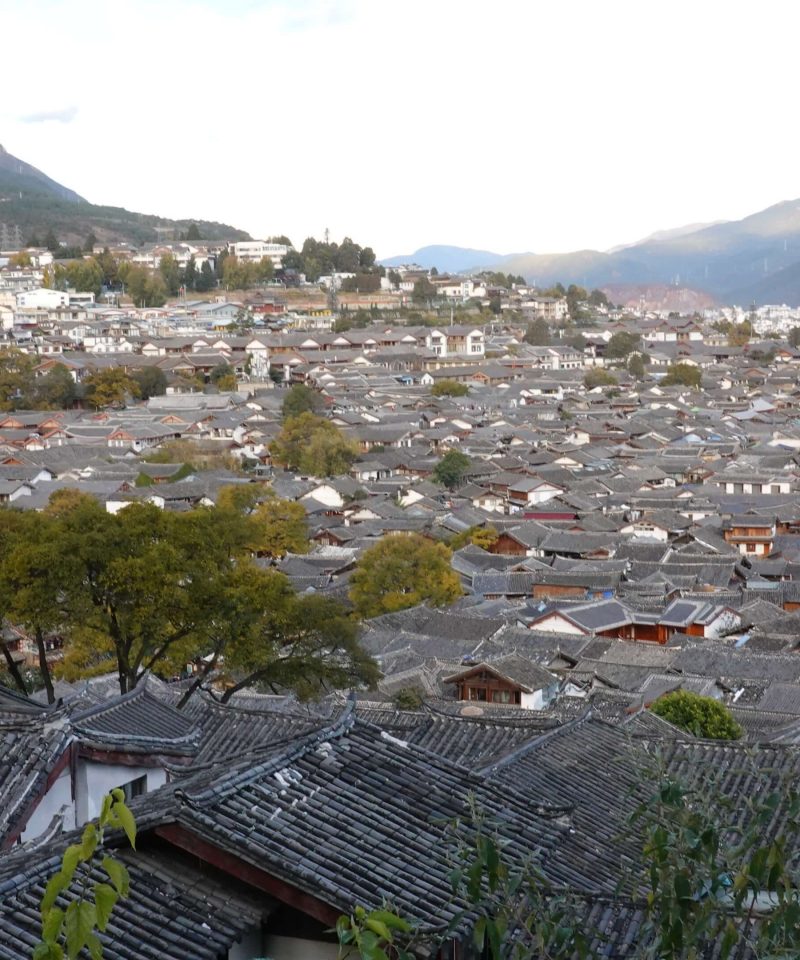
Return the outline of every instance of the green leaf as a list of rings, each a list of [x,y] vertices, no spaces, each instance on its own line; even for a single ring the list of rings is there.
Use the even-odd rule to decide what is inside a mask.
[[[99,839],[97,829],[94,823],[90,822],[85,825],[82,837],[82,841],[79,848],[81,860],[86,861],[90,860],[96,850]]]
[[[93,888],[97,919],[97,928],[103,932],[106,928],[114,907],[118,901],[119,895],[117,891],[111,886],[105,883],[96,883]]]
[[[42,933],[44,941],[56,941],[60,935],[64,920],[64,912],[61,908],[53,907],[43,916]]]
[[[60,944],[56,943],[52,943],[40,942],[35,948],[32,956],[32,960],[63,960],[64,956],[63,950]]]
[[[128,808],[123,802],[119,801],[114,804],[113,810],[119,824],[124,831],[132,848],[135,849],[136,829],[136,824],[133,815]]]
[[[68,886],[72,879],[78,864],[81,858],[81,848],[77,845],[70,845],[65,851],[62,860],[62,865],[61,872],[64,878],[64,887]]]
[[[87,938],[87,945],[91,959],[92,960],[103,960],[103,948],[102,943],[96,933],[90,932]]]
[[[121,862],[107,855],[102,859],[102,867],[108,875],[118,894],[122,897],[127,897],[129,893],[130,883],[129,874],[127,869]]]
[[[65,919],[65,929],[67,953],[68,960],[76,960],[80,952],[88,943],[89,935],[93,933],[96,921],[96,913],[94,905],[85,901],[74,901],[67,908]]]
[[[412,929],[411,924],[403,918],[390,911],[382,910],[375,910],[370,914],[373,918],[382,922],[390,929],[410,933]]]
[[[49,913],[53,906],[58,895],[67,887],[68,883],[65,876],[61,870],[50,878],[47,883],[44,896],[41,903],[41,911],[43,918]]]

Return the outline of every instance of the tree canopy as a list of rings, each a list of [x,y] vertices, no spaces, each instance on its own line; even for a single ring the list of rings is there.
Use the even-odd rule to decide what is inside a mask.
[[[319,392],[303,384],[296,384],[289,389],[284,398],[282,405],[282,414],[285,420],[296,416],[307,411],[316,415],[324,408],[324,402]]]
[[[453,489],[458,486],[465,472],[469,468],[471,461],[466,455],[457,450],[449,450],[436,465],[433,472],[434,479],[449,489]]]
[[[328,420],[307,411],[285,420],[281,431],[272,443],[270,449],[273,462],[292,469],[296,469],[305,474],[322,477],[339,475],[347,472],[358,454],[358,447],[345,437],[337,427]]]
[[[702,374],[699,368],[691,364],[681,362],[670,364],[667,368],[667,372],[661,383],[666,386],[675,385],[679,385],[697,389],[701,384]]]
[[[742,728],[734,719],[725,705],[710,697],[702,696],[689,691],[678,690],[661,696],[651,707],[652,712],[678,727],[702,738],[733,740],[742,737]]]
[[[451,551],[443,544],[434,542],[418,534],[393,534],[386,536],[362,555],[350,580],[350,598],[361,617],[372,617],[414,606],[425,601],[435,606],[441,606],[454,602],[462,593],[460,579],[450,566]]]
[[[431,388],[431,395],[436,397],[443,396],[450,396],[459,397],[469,395],[469,389],[468,385],[462,382],[451,379],[443,379],[433,384]]]

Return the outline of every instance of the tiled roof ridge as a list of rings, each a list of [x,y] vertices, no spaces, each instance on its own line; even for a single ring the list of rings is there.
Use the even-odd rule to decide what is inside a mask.
[[[594,714],[593,708],[590,704],[585,711],[578,716],[544,732],[540,735],[514,748],[499,758],[484,766],[478,768],[478,772],[483,775],[509,765],[523,755],[537,749],[556,735],[569,733],[593,718]]]
[[[187,784],[186,789],[178,788],[177,795],[192,807],[201,808],[215,802],[223,795],[238,789],[244,782],[259,777],[273,770],[281,769],[308,752],[322,742],[343,737],[355,724],[355,697],[351,696],[338,718],[331,724],[298,738],[292,738],[289,742],[294,743],[294,747],[277,754],[273,754],[262,763],[239,770],[228,777],[227,782],[224,772],[218,780],[193,794],[191,784]]]

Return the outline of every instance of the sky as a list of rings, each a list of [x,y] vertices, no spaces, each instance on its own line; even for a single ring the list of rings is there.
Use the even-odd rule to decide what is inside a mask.
[[[298,246],[306,236],[350,237],[385,258],[437,242],[507,253],[604,249],[689,223],[736,219],[780,201],[800,197],[799,128],[795,121],[796,47],[800,9],[794,0],[490,0],[405,0],[96,0],[0,0],[4,93],[0,101],[0,144],[91,201],[169,217],[221,220],[259,237],[286,233]]]

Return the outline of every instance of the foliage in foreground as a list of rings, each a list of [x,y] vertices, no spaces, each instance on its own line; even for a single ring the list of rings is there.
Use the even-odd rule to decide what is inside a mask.
[[[85,824],[80,844],[69,845],[64,853],[60,870],[49,879],[41,904],[42,928],[41,941],[34,947],[33,960],[76,960],[85,948],[93,960],[103,957],[102,944],[97,934],[106,930],[113,910],[119,899],[128,897],[130,884],[128,872],[124,864],[107,853],[100,857],[105,831],[110,828],[123,830],[131,846],[136,847],[136,825],[134,817],[124,802],[122,789],[115,789],[104,797],[98,819]],[[99,867],[105,872],[108,881],[93,881],[93,875]],[[65,909],[58,904],[70,899]]]
[[[420,930],[392,912],[389,904],[371,913],[361,906],[337,923],[341,957],[368,960],[396,960],[430,954],[446,941],[467,931],[478,956],[493,960],[602,960],[623,955],[629,960],[695,960],[713,955],[718,960],[795,960],[800,954],[800,874],[797,847],[800,836],[800,796],[792,783],[775,778],[771,769],[757,767],[755,759],[740,750],[742,770],[689,773],[682,779],[668,772],[657,756],[641,765],[640,802],[630,815],[625,829],[640,835],[642,856],[639,869],[622,875],[613,915],[639,926],[634,940],[626,942],[621,953],[613,952],[605,919],[598,927],[591,922],[593,895],[554,886],[533,858],[520,866],[519,855],[511,857],[493,827],[472,804],[464,821],[469,827],[469,843],[456,822],[448,825],[448,834],[459,838],[451,879],[454,899],[467,904],[441,937],[422,939]],[[749,795],[742,796],[722,787],[722,778],[732,772],[750,783]],[[610,903],[599,912],[607,917]]]

